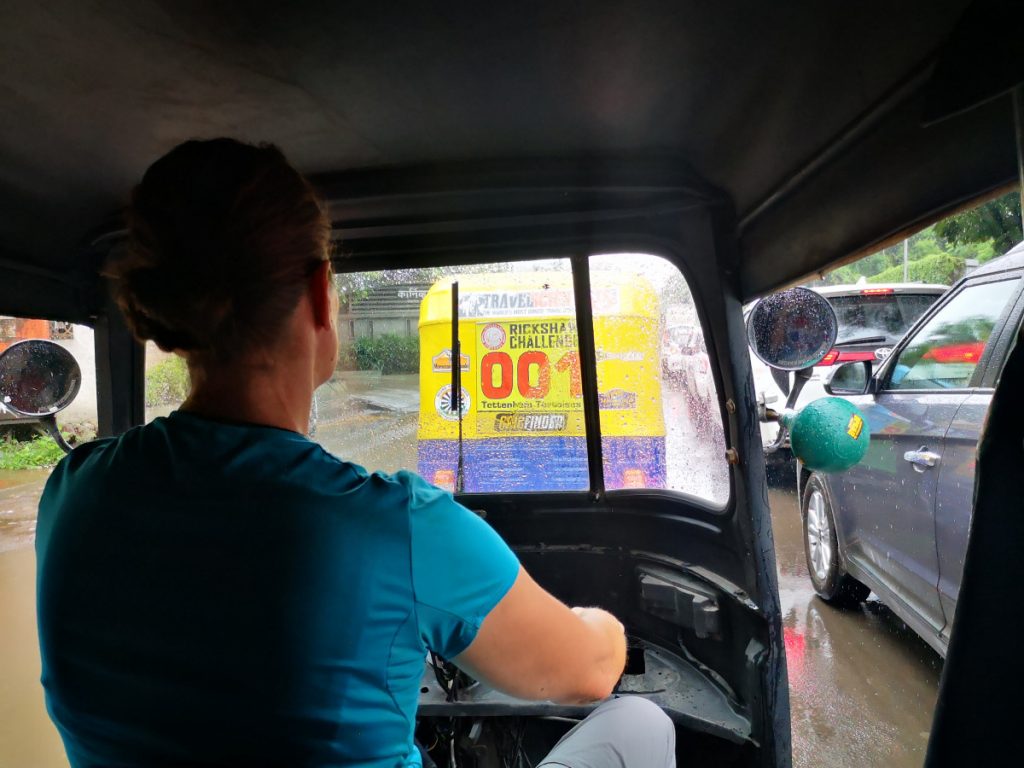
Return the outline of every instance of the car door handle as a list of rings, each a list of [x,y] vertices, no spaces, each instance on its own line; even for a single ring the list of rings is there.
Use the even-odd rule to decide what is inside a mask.
[[[918,451],[906,451],[903,459],[914,465],[915,471],[922,472],[927,468],[931,468],[936,466],[941,458],[939,454],[928,451],[923,445]]]

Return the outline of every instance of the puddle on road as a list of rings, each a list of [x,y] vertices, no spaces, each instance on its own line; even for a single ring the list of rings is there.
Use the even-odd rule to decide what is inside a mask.
[[[38,500],[50,471],[50,469],[37,470],[0,471],[0,553],[30,547],[34,538],[36,523]]]
[[[50,470],[46,469],[6,470],[0,469],[0,490],[11,488],[21,485],[44,480],[48,477]]]
[[[39,682],[40,668],[35,622],[35,557],[32,548],[0,553],[0,627],[0,697],[0,765],[39,768],[68,768],[60,738],[45,710],[42,688]]]

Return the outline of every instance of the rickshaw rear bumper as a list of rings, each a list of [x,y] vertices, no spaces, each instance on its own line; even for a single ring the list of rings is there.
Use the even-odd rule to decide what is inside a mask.
[[[590,486],[587,470],[586,440],[582,437],[504,437],[463,441],[464,490],[471,493],[587,490]],[[666,480],[665,436],[602,437],[602,446],[605,486],[609,490],[630,487],[665,488]],[[429,482],[453,490],[458,460],[457,442],[448,440],[420,440],[418,450],[418,471]]]

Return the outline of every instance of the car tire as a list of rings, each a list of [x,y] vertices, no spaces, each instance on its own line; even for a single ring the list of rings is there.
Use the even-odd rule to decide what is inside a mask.
[[[835,521],[830,494],[822,478],[817,474],[812,474],[807,481],[801,506],[803,541],[809,577],[816,593],[825,601],[836,606],[849,607],[863,602],[871,592],[869,588],[845,572],[841,565]]]
[[[789,448],[780,448],[775,453],[766,455],[766,477],[769,487],[794,489],[796,485],[796,476],[797,472],[796,461]]]

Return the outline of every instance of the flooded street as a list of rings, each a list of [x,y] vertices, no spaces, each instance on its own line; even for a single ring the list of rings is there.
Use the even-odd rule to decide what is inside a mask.
[[[850,612],[833,609],[814,596],[806,571],[795,491],[781,487],[770,492],[779,568],[779,579],[791,691],[794,765],[803,768],[823,766],[881,766],[903,768],[922,764],[941,668],[940,658],[876,600]],[[43,708],[34,620],[34,553],[35,505],[47,474],[43,471],[0,473],[0,648],[0,767],[66,768],[60,741]],[[389,376],[387,383],[369,376],[354,376],[327,386],[319,398],[316,439],[333,452],[373,468],[388,470],[416,466],[417,400],[414,377]],[[665,392],[669,454],[678,458],[669,467],[669,485],[682,478],[700,484],[700,494],[713,497],[720,492],[724,476],[713,469],[725,445],[694,433],[679,391]]]
[[[49,474],[49,470],[0,470],[0,553],[30,547],[34,536],[36,521],[36,503]]]

